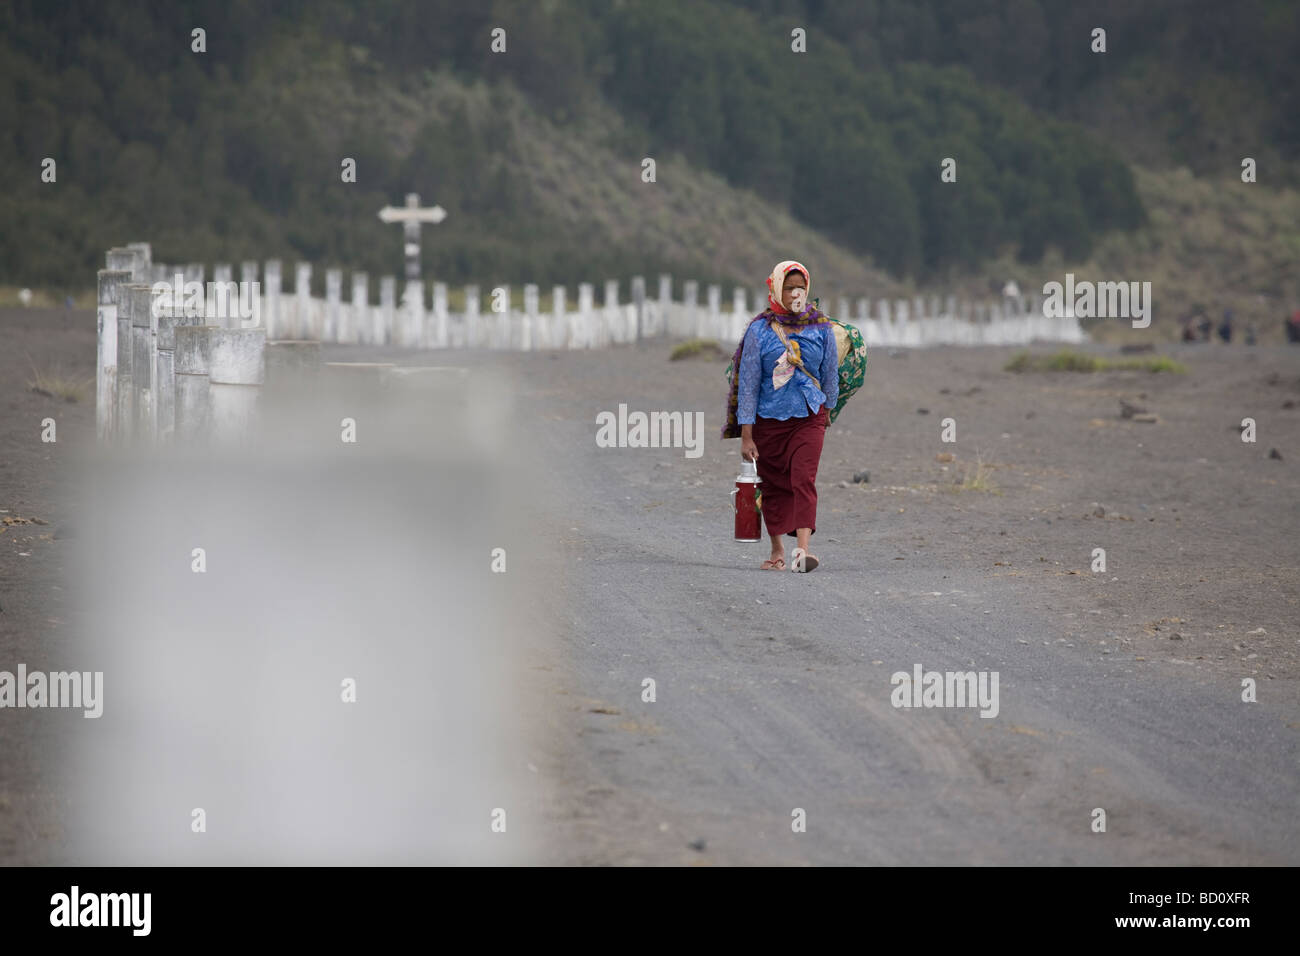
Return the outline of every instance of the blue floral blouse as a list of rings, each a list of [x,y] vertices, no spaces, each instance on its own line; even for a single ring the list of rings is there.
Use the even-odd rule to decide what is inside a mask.
[[[754,423],[756,415],[769,419],[786,420],[815,414],[823,405],[832,410],[838,401],[838,352],[830,323],[785,329],[787,337],[799,345],[801,362],[820,380],[823,389],[818,389],[807,375],[792,366],[785,357],[786,349],[768,322],[752,323],[745,336],[739,369],[737,422],[742,425]]]

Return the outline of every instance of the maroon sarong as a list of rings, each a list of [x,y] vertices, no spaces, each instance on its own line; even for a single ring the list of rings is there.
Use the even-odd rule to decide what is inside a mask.
[[[784,534],[795,536],[795,528],[808,527],[815,533],[817,496],[815,482],[829,414],[824,406],[816,414],[785,420],[779,420],[756,417],[751,434],[758,450],[757,470],[760,478],[761,509],[769,535]]]

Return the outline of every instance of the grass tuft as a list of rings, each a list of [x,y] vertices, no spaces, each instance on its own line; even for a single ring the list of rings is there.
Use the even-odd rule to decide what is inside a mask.
[[[1003,367],[1006,372],[1047,371],[1094,372],[1119,370],[1126,371],[1145,371],[1153,373],[1166,372],[1176,374],[1186,374],[1187,368],[1184,364],[1165,356],[1156,356],[1145,358],[1108,359],[1068,350],[1061,350],[1051,355],[1035,356],[1027,352],[1018,353]]]
[[[89,400],[96,379],[78,379],[64,374],[57,365],[51,370],[44,371],[36,368],[33,362],[32,366],[34,378],[29,379],[27,383],[31,391],[48,397],[57,398],[69,403],[83,402]]]
[[[690,358],[698,358],[717,359],[723,357],[723,352],[716,341],[708,339],[691,339],[674,346],[669,359],[673,361]]]

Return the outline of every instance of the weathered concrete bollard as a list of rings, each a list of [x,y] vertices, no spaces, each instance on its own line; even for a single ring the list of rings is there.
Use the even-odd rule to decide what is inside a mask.
[[[123,247],[115,247],[108,250],[105,255],[106,269],[110,271],[125,271],[131,273],[131,282],[140,282],[145,280],[139,277],[143,254],[140,251]]]
[[[482,324],[480,314],[480,288],[476,285],[472,284],[465,287],[465,328],[466,348],[480,348],[482,343]]]
[[[96,411],[98,440],[109,441],[117,438],[118,327],[118,308],[125,285],[131,280],[130,272],[123,270],[100,270],[97,277],[98,294],[97,323],[98,337]]]
[[[282,265],[280,260],[267,260],[264,267],[263,292],[264,299],[263,310],[263,322],[269,339],[278,337],[282,334],[283,324],[281,301],[282,283]]]
[[[288,329],[288,337],[294,339],[319,339],[314,333],[312,318],[311,283],[312,267],[310,263],[296,262],[295,269],[294,315]]]
[[[210,336],[212,329],[201,325],[181,325],[174,329],[175,349],[174,371],[175,375],[175,439],[185,442],[207,440],[211,431],[211,413],[209,372]]]
[[[153,299],[151,286],[143,283],[131,283],[125,287],[131,306],[132,387],[134,392],[135,421],[132,434],[145,441],[156,440],[156,414],[157,318],[152,307]]]
[[[169,441],[174,437],[175,421],[175,394],[176,390],[174,366],[175,348],[175,329],[179,326],[194,324],[202,320],[184,316],[181,305],[174,305],[172,309],[160,311],[153,323],[156,327],[156,362],[154,377],[156,385],[154,394],[156,429],[158,440]]]
[[[494,287],[490,292],[489,297],[492,315],[489,321],[489,340],[488,347],[494,349],[509,349],[511,345],[511,290],[509,284]],[[501,311],[497,310],[497,303],[502,303],[504,307]]]
[[[672,302],[671,292],[672,288],[672,278],[670,274],[662,273],[658,276],[657,312],[648,331],[643,331],[643,334],[657,336],[665,334],[668,328],[668,323]]]
[[[116,433],[118,438],[124,441],[130,441],[135,435],[135,394],[133,361],[134,357],[132,312],[134,303],[127,291],[128,282],[120,285],[118,292],[117,325]]]
[[[239,329],[209,328],[209,373],[212,435],[218,441],[242,442],[251,430],[264,377],[265,361],[265,330],[261,328]]]
[[[632,277],[630,289],[631,301],[633,308],[633,319],[627,328],[619,328],[618,340],[634,342],[639,338],[647,334],[646,297],[645,277],[637,275]]]
[[[537,284],[527,283],[523,287],[524,305],[521,327],[521,338],[519,347],[521,351],[529,351],[540,346],[540,330],[538,326],[539,302],[539,290]]]
[[[392,276],[383,276],[380,280],[380,307],[376,318],[377,324],[375,334],[374,343],[381,345],[390,345],[395,343],[396,315],[396,279]]]
[[[395,343],[406,348],[425,348],[424,284],[422,280],[407,280],[402,295],[402,305],[400,323],[402,330],[401,340]]]
[[[152,259],[151,244],[147,242],[134,242],[126,244],[125,248],[138,254],[136,270],[133,277],[135,282],[142,283],[147,283],[152,281],[153,266]]]
[[[590,348],[595,334],[596,320],[594,302],[594,285],[590,283],[580,283],[578,287],[578,310],[572,318],[570,348]]]
[[[567,309],[567,291],[564,285],[554,285],[552,295],[551,341],[549,347],[559,349],[568,348],[570,332]]]
[[[605,281],[603,307],[597,329],[595,347],[603,348],[618,340],[616,336],[618,331],[619,291],[619,282],[616,278]]]
[[[342,269],[337,268],[326,269],[325,277],[326,291],[326,309],[324,326],[321,341],[333,343],[341,342],[341,310]]]
[[[698,280],[691,279],[685,281],[683,288],[683,317],[681,329],[676,333],[690,337],[701,337],[705,334],[702,325],[698,301],[699,293],[699,285]]]
[[[369,286],[368,275],[365,271],[352,272],[351,281],[350,315],[345,325],[344,341],[351,344],[374,344],[373,335],[373,325],[369,312]]]
[[[445,282],[434,282],[432,288],[433,298],[434,338],[436,348],[448,348],[449,344],[448,290]]]

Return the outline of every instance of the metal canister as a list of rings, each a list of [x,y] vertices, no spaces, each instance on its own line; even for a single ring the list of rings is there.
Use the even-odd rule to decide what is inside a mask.
[[[731,492],[735,517],[735,540],[740,541],[753,542],[762,540],[761,525],[761,491],[759,487],[761,480],[757,473],[756,462],[742,459],[741,473],[736,479],[736,487]]]

